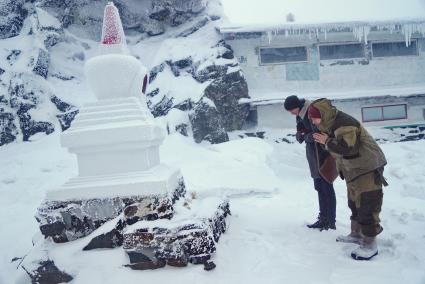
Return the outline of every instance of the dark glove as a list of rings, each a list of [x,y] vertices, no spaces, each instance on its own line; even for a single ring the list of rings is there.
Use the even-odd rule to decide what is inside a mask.
[[[295,134],[296,139],[300,144],[303,143],[304,139],[304,132],[302,131],[297,131],[296,136]]]

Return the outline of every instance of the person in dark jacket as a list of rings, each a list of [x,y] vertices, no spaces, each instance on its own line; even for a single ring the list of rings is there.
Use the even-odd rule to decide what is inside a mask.
[[[310,104],[309,100],[300,99],[296,96],[288,96],[284,102],[284,106],[287,111],[296,116],[296,138],[299,143],[305,142],[306,146],[306,155],[310,170],[310,174],[313,179],[315,189],[318,193],[319,208],[319,212],[317,221],[311,224],[307,225],[307,227],[323,230],[336,229],[335,223],[336,213],[336,199],[333,184],[328,183],[319,173],[319,168],[320,166],[329,154],[324,148],[319,146],[314,140],[312,134],[318,131],[308,118],[308,111]]]
[[[368,260],[378,254],[376,236],[382,232],[379,215],[383,200],[382,186],[388,185],[383,176],[384,167],[387,163],[384,153],[374,139],[356,119],[334,107],[328,99],[320,99],[311,103],[308,113],[312,121],[321,132],[313,134],[314,140],[323,145],[335,157],[338,170],[342,179],[346,181],[347,189],[348,205],[351,210],[351,234],[336,237],[338,242],[347,242],[361,245],[350,254],[355,260]]]

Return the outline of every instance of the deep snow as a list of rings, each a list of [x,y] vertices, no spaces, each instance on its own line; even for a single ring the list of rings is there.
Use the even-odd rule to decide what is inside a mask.
[[[65,245],[52,245],[51,253],[60,259],[58,265],[72,273],[78,272],[72,283],[131,283],[135,281],[185,283],[326,283],[425,284],[425,169],[423,162],[425,141],[382,144],[389,163],[385,172],[390,185],[384,192],[384,203],[381,217],[384,230],[378,241],[380,249],[379,255],[370,262],[357,262],[351,259],[350,254],[355,245],[335,243],[335,237],[349,230],[349,211],[346,205],[345,184],[339,180],[335,184],[337,199],[337,230],[320,232],[309,229],[304,226],[315,219],[317,212],[317,199],[306,164],[304,145],[281,143],[255,138],[240,139],[217,145],[196,144],[190,139],[177,134],[169,135],[160,149],[162,162],[181,168],[190,195],[193,191],[199,199],[215,196],[229,196],[232,215],[228,219],[229,230],[221,237],[213,260],[218,265],[215,270],[206,273],[201,266],[190,265],[185,268],[167,268],[154,271],[133,271],[122,266],[129,262],[122,248],[84,252],[80,250],[88,240],[84,238]],[[19,261],[11,262],[12,258],[25,256],[32,247],[32,242],[39,243],[40,239],[37,224],[33,216],[46,191],[56,188],[77,174],[76,158],[60,147],[58,134],[47,136],[32,137],[39,140],[28,143],[14,143],[0,148],[0,215],[2,219],[0,250],[0,284],[14,283]]]

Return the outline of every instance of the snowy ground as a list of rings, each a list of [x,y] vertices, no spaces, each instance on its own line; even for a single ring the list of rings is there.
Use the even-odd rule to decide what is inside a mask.
[[[354,245],[335,243],[335,237],[339,234],[347,233],[349,228],[349,213],[346,203],[344,182],[338,180],[335,185],[337,197],[337,230],[321,232],[307,229],[305,224],[314,220],[317,213],[317,200],[307,168],[303,145],[271,142],[255,138],[236,140],[218,145],[196,144],[189,138],[174,134],[167,138],[161,148],[162,161],[180,167],[184,176],[189,192],[196,192],[199,198],[215,195],[229,197],[232,214],[228,219],[229,229],[219,240],[217,252],[213,259],[218,268],[210,272],[204,271],[202,266],[190,265],[186,268],[167,268],[154,271],[133,271],[121,265],[128,264],[128,259],[122,249],[83,252],[79,250],[85,240],[78,240],[67,246],[68,251],[77,251],[71,257],[57,247],[54,253],[68,255],[59,263],[80,270],[72,283],[134,283],[138,281],[153,283],[269,283],[324,283],[425,284],[425,169],[423,161],[425,154],[425,141],[382,144],[389,163],[385,173],[390,185],[385,191],[383,210],[381,216],[384,231],[379,237],[380,254],[370,262],[355,262],[349,255]],[[0,284],[14,283],[18,261],[11,263],[11,258],[24,256],[32,247],[32,241],[40,240],[37,224],[33,216],[46,191],[59,186],[69,178],[77,174],[76,159],[60,147],[57,133],[32,142],[7,145],[0,148],[0,215],[2,220],[0,250]]]

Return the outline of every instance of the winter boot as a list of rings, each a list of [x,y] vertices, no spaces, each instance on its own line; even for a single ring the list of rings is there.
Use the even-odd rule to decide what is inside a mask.
[[[328,229],[336,230],[336,227],[335,222],[326,222],[326,224],[320,229],[321,231],[324,230],[330,230]]]
[[[369,260],[378,254],[377,242],[375,237],[364,237],[362,244],[351,253],[352,258],[356,260]]]
[[[310,228],[317,229],[321,229],[321,231],[323,227],[326,226],[326,223],[320,219],[319,218],[317,222],[316,220],[316,222],[312,224],[308,224],[307,227]]]
[[[336,241],[339,242],[360,244],[362,243],[362,239],[363,237],[360,231],[361,230],[361,226],[359,225],[357,221],[351,221],[351,233],[347,235],[346,236],[342,235],[337,236]]]

